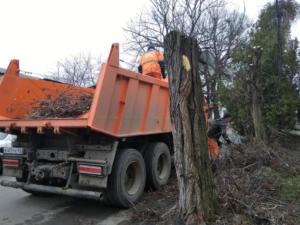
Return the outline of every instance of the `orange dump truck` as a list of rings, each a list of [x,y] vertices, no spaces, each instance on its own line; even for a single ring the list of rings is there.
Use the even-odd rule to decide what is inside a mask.
[[[18,136],[12,147],[3,148],[3,176],[15,177],[16,181],[1,179],[0,184],[4,186],[19,188],[33,194],[48,193],[95,199],[103,199],[118,207],[129,207],[138,202],[143,193],[146,186],[154,190],[159,188],[167,183],[170,175],[171,167],[172,137],[169,110],[168,82],[150,77],[119,67],[119,44],[113,44],[107,63],[103,64],[95,88],[83,88],[47,80],[33,79],[19,76],[19,66],[17,60],[12,60],[0,82],[0,132],[12,133]],[[28,116],[34,107],[43,99],[71,89],[75,93],[90,93],[93,97],[89,111],[75,118],[38,118],[34,119]]]

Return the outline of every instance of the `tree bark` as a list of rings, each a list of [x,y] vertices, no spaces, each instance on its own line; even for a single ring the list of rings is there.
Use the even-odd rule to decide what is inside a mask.
[[[179,208],[181,216],[186,224],[197,225],[212,217],[215,213],[216,205],[216,199],[208,150],[205,120],[203,110],[203,96],[198,66],[199,64],[199,48],[196,40],[192,38],[184,36],[180,32],[172,31],[165,38],[164,42],[165,56],[169,78],[170,102],[170,109],[171,119],[173,126],[173,132],[175,156],[175,164],[179,188]]]
[[[266,136],[265,133],[264,123],[263,121],[261,109],[261,105],[259,100],[257,91],[255,87],[252,87],[252,115],[254,128],[255,134],[255,140],[258,142],[265,143]]]
[[[265,127],[262,114],[262,108],[259,93],[260,95],[260,88],[259,90],[260,85],[259,81],[258,76],[260,73],[259,64],[260,66],[260,60],[262,53],[261,49],[259,47],[254,53],[254,62],[252,67],[250,77],[251,75],[251,81],[250,85],[251,89],[252,105],[252,118],[254,127],[255,137],[255,141],[259,142],[260,143],[265,143],[266,141],[266,136]]]

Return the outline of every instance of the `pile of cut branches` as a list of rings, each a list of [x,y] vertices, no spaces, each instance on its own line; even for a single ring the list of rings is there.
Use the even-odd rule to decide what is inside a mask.
[[[295,144],[292,146],[273,144],[268,146],[250,143],[243,145],[222,146],[222,153],[216,164],[214,176],[219,203],[219,210],[214,221],[207,222],[208,225],[300,225],[300,189],[296,184],[293,188],[293,194],[291,188],[287,189],[289,196],[283,196],[283,190],[287,187],[289,187],[292,180],[299,179],[300,183],[300,139],[296,144],[294,139],[288,142]],[[145,195],[144,200],[133,208],[130,212],[130,221],[123,225],[135,225],[139,224],[154,225],[182,224],[179,219],[176,204],[178,197],[178,191],[175,175],[170,184],[158,192],[150,192]]]
[[[86,93],[60,93],[57,97],[53,98],[49,97],[50,98],[40,100],[30,113],[29,116],[31,118],[60,118],[73,117],[71,118],[77,117],[88,111],[90,107],[92,100],[92,94]]]
[[[298,220],[293,218],[293,214],[300,209],[296,205],[288,201],[282,199],[280,195],[283,185],[285,185],[286,179],[297,175],[298,173],[292,165],[295,165],[292,159],[282,157],[281,154],[286,154],[279,149],[271,148],[261,145],[248,145],[241,147],[230,148],[231,153],[229,157],[219,162],[215,179],[217,190],[223,213],[214,224],[216,225],[255,224],[260,225],[283,224],[296,225]]]

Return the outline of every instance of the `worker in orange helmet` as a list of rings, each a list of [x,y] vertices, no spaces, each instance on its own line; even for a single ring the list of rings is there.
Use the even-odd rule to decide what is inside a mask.
[[[156,49],[154,44],[153,43],[149,43],[148,47],[147,52],[142,55],[140,59],[140,64],[138,68],[138,71],[144,75],[150,76],[159,79],[164,79],[166,78],[165,71],[165,66],[163,53],[157,50]]]

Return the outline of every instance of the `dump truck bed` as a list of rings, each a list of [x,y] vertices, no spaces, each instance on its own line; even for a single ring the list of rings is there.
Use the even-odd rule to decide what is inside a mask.
[[[169,100],[168,83],[165,81],[142,75],[138,73],[125,69],[119,67],[119,48],[118,44],[113,44],[111,50],[107,63],[103,64],[99,76],[97,83],[96,88],[84,88],[66,84],[42,80],[35,80],[19,76],[19,64],[17,60],[12,60],[3,77],[0,81],[0,130],[10,133],[22,133],[33,132],[42,133],[46,131],[50,131],[56,133],[62,133],[65,129],[80,128],[88,129],[117,137],[124,137],[153,134],[166,133],[171,132],[171,126],[169,112]],[[86,93],[94,95],[89,111],[75,118],[42,118],[34,119],[30,118],[30,113],[40,100],[64,92],[71,92],[74,94]]]

